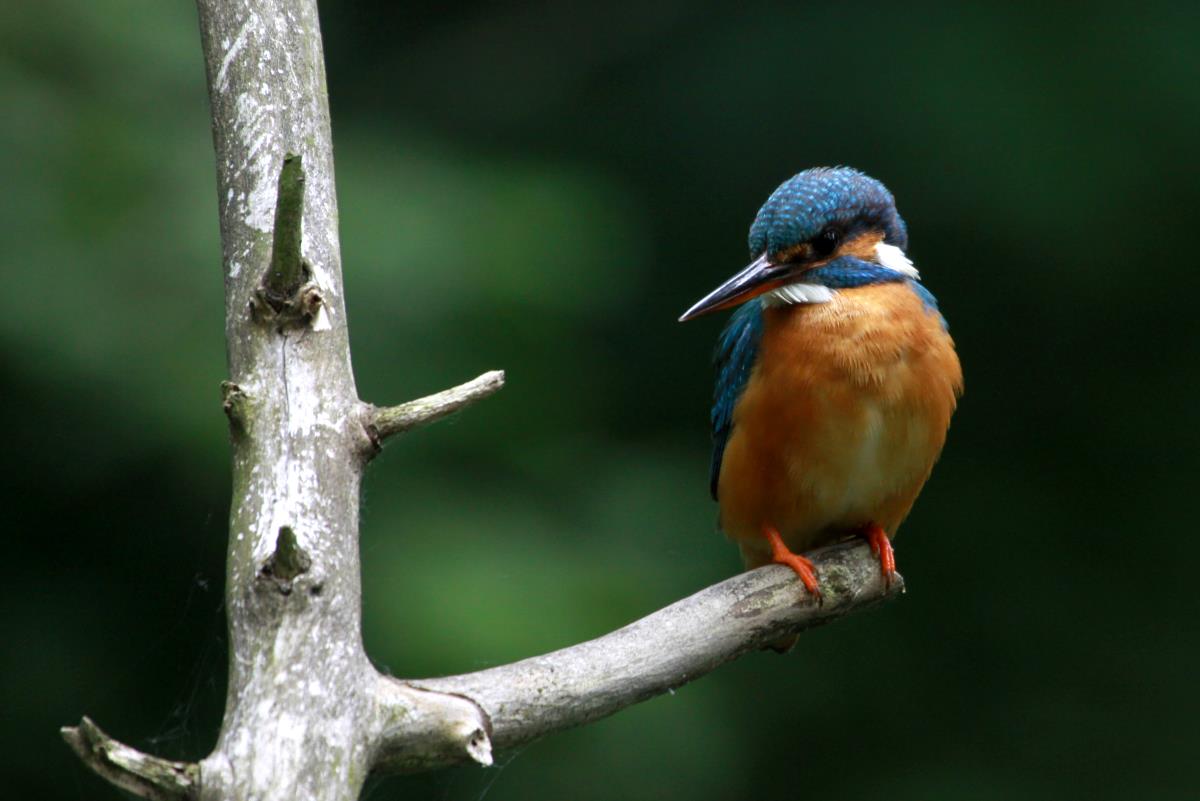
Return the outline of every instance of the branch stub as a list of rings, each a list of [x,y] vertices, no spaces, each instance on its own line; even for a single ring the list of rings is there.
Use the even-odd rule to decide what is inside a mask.
[[[298,576],[308,571],[312,564],[311,556],[299,546],[294,530],[289,526],[282,526],[279,531],[275,550],[262,566],[261,575],[274,580],[283,594],[291,592],[291,583]]]
[[[145,754],[119,742],[102,731],[95,723],[85,716],[77,727],[64,727],[60,730],[62,737],[88,767],[117,787],[151,801],[189,801],[198,797],[200,784],[200,770],[197,764],[167,760]]]

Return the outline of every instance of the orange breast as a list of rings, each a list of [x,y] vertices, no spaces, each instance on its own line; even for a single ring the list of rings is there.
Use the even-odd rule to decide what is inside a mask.
[[[718,487],[722,529],[740,545],[749,567],[770,561],[760,529],[764,523],[775,526],[793,551],[804,551],[842,537],[867,524],[876,522],[893,537],[925,482],[941,450],[963,380],[952,340],[939,319],[905,283],[890,283],[840,290],[829,303],[766,308],[758,361],[733,412],[733,426],[722,461]]]

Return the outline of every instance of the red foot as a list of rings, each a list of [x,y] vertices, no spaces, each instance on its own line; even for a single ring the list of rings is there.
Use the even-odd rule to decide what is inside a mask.
[[[805,586],[808,592],[819,600],[821,595],[813,562],[805,557],[791,552],[784,543],[778,531],[772,526],[764,524],[762,528],[763,533],[772,547],[772,561],[789,567],[794,571]]]
[[[874,552],[879,558],[881,570],[886,586],[890,585],[896,573],[895,555],[889,539],[885,531],[877,524],[872,523],[865,527],[862,533]]]

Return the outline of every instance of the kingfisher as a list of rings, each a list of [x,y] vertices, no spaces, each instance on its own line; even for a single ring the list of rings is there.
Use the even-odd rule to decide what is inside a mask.
[[[963,384],[960,364],[945,319],[907,254],[907,229],[883,183],[849,167],[817,167],[800,172],[775,190],[760,209],[749,231],[751,263],[688,309],[679,321],[738,305],[719,339],[714,358],[716,381],[711,418],[713,442],[710,489],[719,506],[721,529],[738,544],[747,569],[775,562],[791,567],[811,595],[821,597],[814,565],[803,552],[853,535],[865,538],[877,556],[885,582],[891,583],[896,571],[892,539],[914,503],[942,449]]]

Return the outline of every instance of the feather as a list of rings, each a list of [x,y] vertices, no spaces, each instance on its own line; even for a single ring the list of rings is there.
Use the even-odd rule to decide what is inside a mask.
[[[880,241],[875,247],[877,261],[886,268],[904,275],[912,279],[919,279],[919,272],[901,248]]]
[[[827,303],[833,298],[833,291],[829,288],[818,284],[802,283],[793,283],[785,285],[765,294],[761,298],[762,304],[767,307],[778,305],[784,305],[810,303]]]
[[[710,473],[710,490],[713,498],[717,499],[717,487],[724,450],[732,425],[733,410],[744,389],[754,365],[763,328],[762,305],[755,301],[743,305],[732,315],[728,324],[720,336],[714,355],[716,378],[711,416],[713,446]]]

